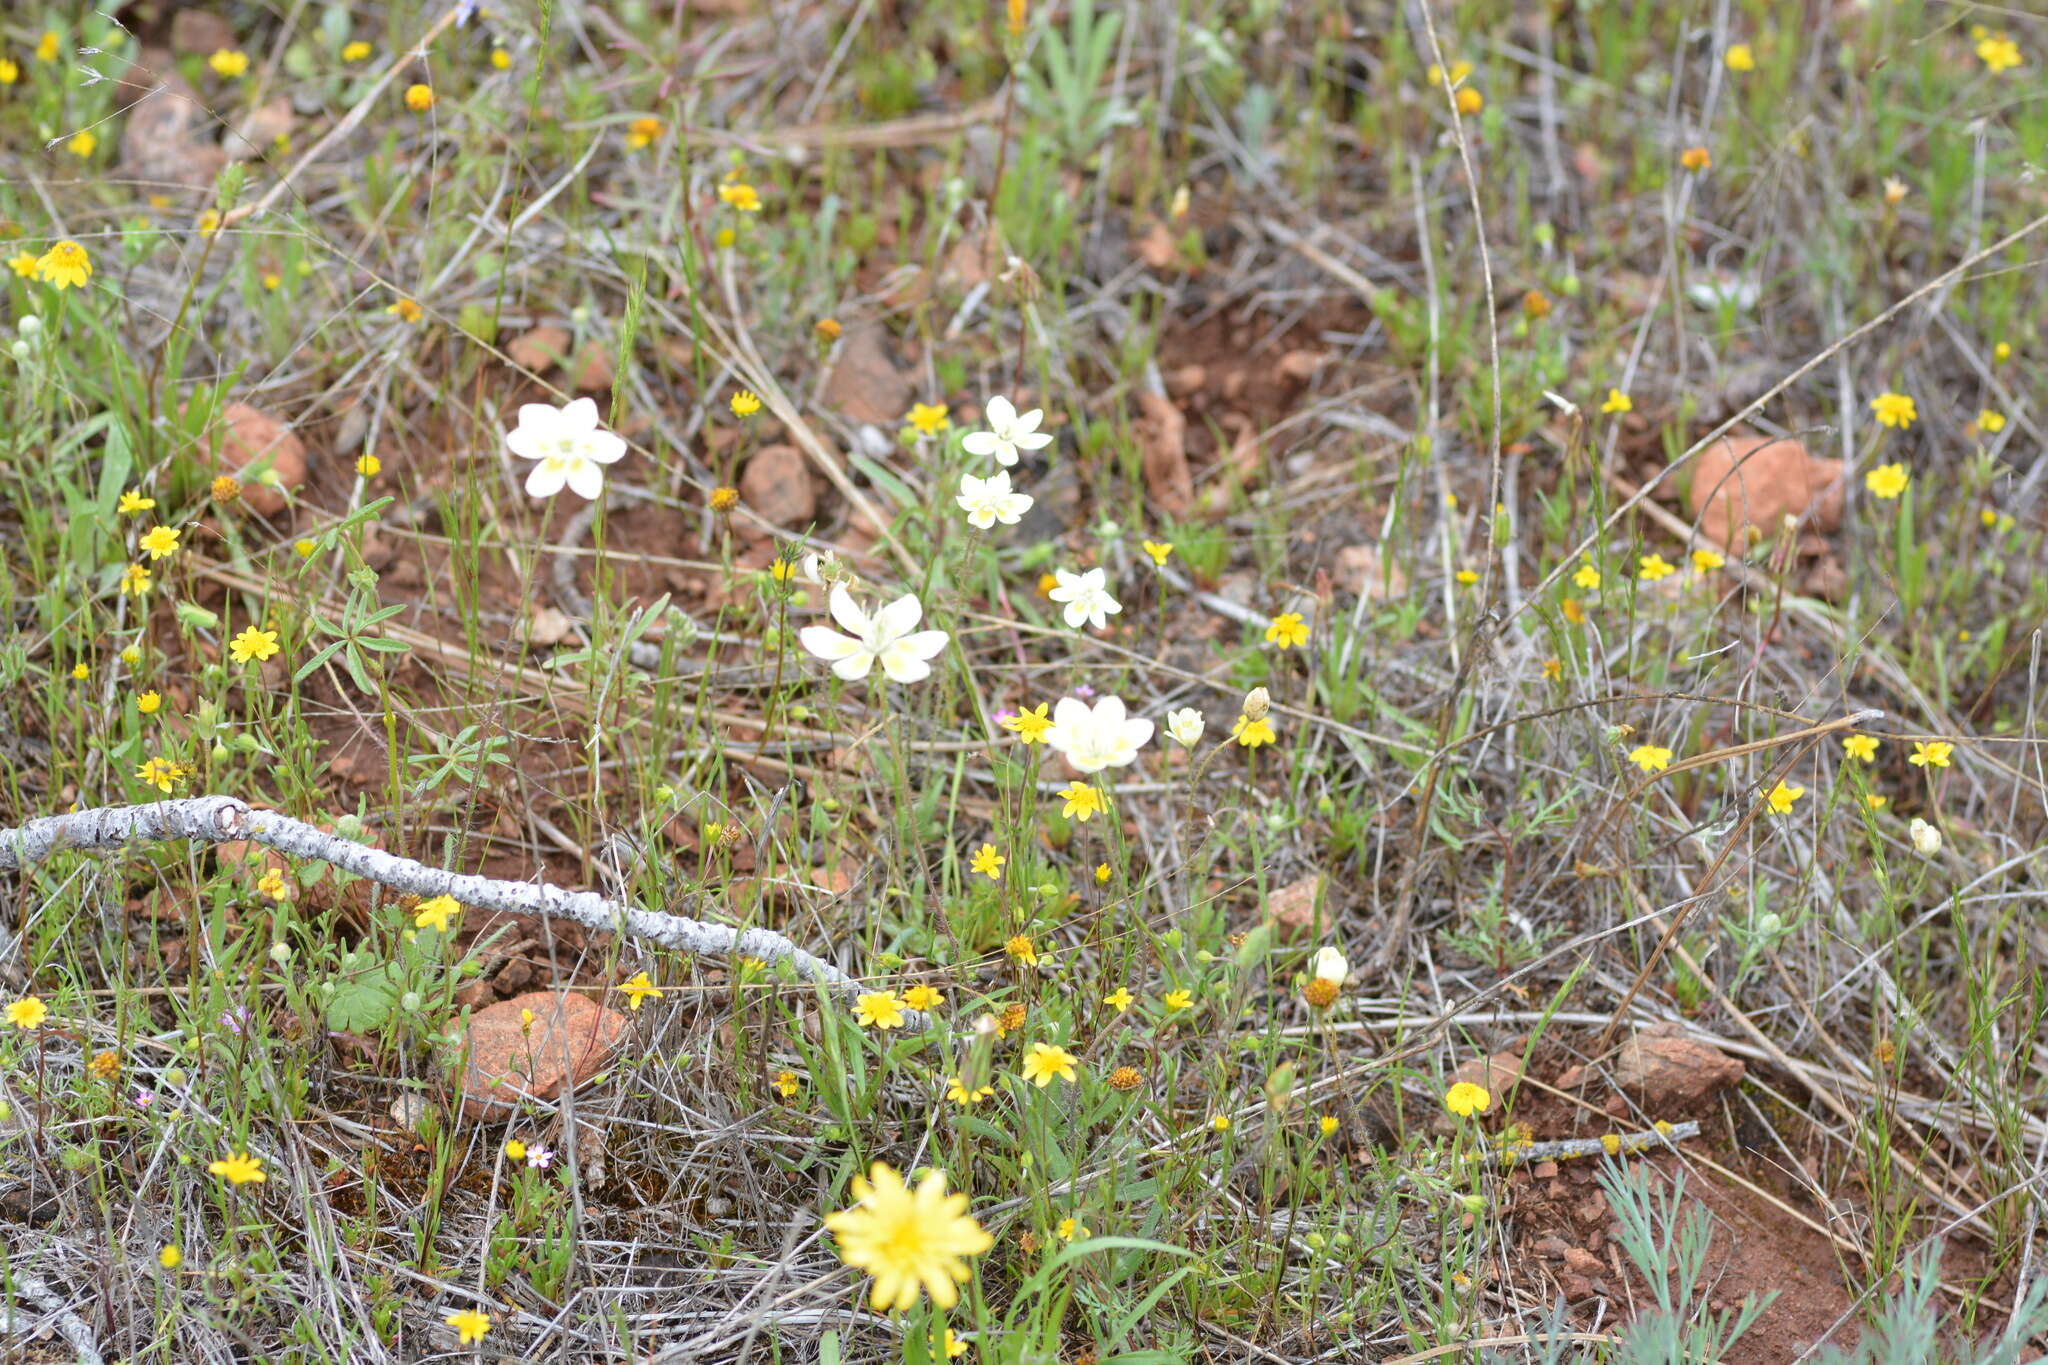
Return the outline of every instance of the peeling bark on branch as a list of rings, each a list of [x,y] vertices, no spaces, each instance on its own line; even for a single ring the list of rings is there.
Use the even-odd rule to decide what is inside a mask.
[[[618,933],[670,949],[725,958],[752,956],[768,961],[786,960],[800,976],[848,992],[860,990],[860,982],[774,931],[712,924],[681,916],[648,912],[589,892],[570,891],[543,883],[513,882],[455,873],[346,840],[279,813],[258,809],[230,796],[206,796],[166,800],[141,806],[105,807],[34,820],[17,829],[0,830],[0,870],[17,870],[66,850],[99,850],[175,840],[210,842],[246,840],[298,858],[324,862],[404,894],[428,898],[444,894],[469,907],[571,921],[593,931]]]

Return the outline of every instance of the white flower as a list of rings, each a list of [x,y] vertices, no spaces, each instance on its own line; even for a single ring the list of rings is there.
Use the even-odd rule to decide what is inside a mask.
[[[518,457],[539,462],[529,475],[525,487],[530,496],[549,497],[566,486],[585,499],[594,500],[602,490],[603,466],[617,461],[628,451],[624,439],[600,428],[595,400],[584,396],[559,409],[547,404],[521,404],[518,427],[505,438],[508,449]]]
[[[1166,718],[1166,731],[1169,736],[1185,747],[1192,748],[1202,737],[1205,727],[1205,719],[1202,713],[1195,708],[1189,707],[1170,712]]]
[[[815,657],[832,662],[834,674],[848,681],[862,679],[878,661],[886,677],[902,684],[926,679],[931,670],[927,661],[947,644],[948,633],[936,630],[916,631],[923,609],[915,596],[906,594],[869,615],[859,608],[843,584],[833,586],[829,598],[830,614],[852,637],[822,626],[808,626],[799,633],[802,646]]]
[[[1106,590],[1106,569],[1098,567],[1079,574],[1055,570],[1056,586],[1047,594],[1052,601],[1065,604],[1064,618],[1067,626],[1079,628],[1085,623],[1099,629],[1105,625],[1106,615],[1120,612],[1121,606]]]
[[[1911,822],[1909,828],[1909,836],[1913,845],[1918,853],[1925,857],[1932,857],[1938,853],[1942,845],[1942,835],[1939,829],[1920,818],[1915,817]]]
[[[1331,945],[1319,949],[1312,962],[1312,973],[1315,978],[1329,981],[1340,988],[1348,978],[1348,962],[1341,951]]]
[[[1108,767],[1129,766],[1154,732],[1154,723],[1148,719],[1129,717],[1122,699],[1112,696],[1097,701],[1092,709],[1083,701],[1069,697],[1061,698],[1054,707],[1051,726],[1044,734],[1045,743],[1062,754],[1081,773],[1093,773]]]
[[[1041,408],[1019,415],[1008,398],[996,396],[989,399],[986,415],[990,431],[970,433],[963,438],[962,448],[970,454],[985,456],[992,455],[1005,467],[1017,464],[1020,451],[1037,450],[1051,443],[1052,435],[1036,431],[1044,415]]]
[[[1031,496],[1012,492],[1009,474],[1003,470],[986,479],[963,474],[957,503],[968,515],[969,524],[985,531],[998,522],[1014,526],[1035,502]]]
[[[527,1147],[526,1163],[531,1169],[544,1170],[549,1168],[554,1160],[554,1153],[547,1147],[536,1144]]]

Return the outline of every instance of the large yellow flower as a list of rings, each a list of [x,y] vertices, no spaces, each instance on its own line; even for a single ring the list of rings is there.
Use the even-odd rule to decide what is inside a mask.
[[[93,272],[93,267],[87,250],[74,240],[63,240],[56,243],[37,260],[37,273],[42,280],[60,291],[65,288],[86,286]]]
[[[938,1307],[950,1310],[958,1301],[958,1286],[973,1275],[966,1258],[987,1252],[994,1240],[967,1211],[967,1195],[946,1193],[946,1174],[934,1169],[912,1192],[895,1169],[877,1161],[867,1178],[855,1177],[852,1183],[855,1206],[826,1216],[823,1223],[837,1238],[842,1261],[875,1277],[870,1301],[877,1310],[913,1307],[927,1290]]]
[[[1077,1081],[1076,1064],[1079,1058],[1059,1045],[1034,1042],[1022,1063],[1023,1078],[1043,1089],[1056,1078],[1072,1083]]]

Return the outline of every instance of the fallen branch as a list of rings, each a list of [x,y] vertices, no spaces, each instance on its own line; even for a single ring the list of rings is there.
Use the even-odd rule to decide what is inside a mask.
[[[861,989],[856,979],[771,930],[713,924],[677,915],[651,913],[590,892],[570,891],[546,883],[506,881],[452,872],[346,840],[288,816],[252,807],[233,797],[215,795],[168,800],[140,806],[102,807],[33,820],[20,828],[0,831],[0,870],[15,871],[65,850],[100,850],[176,840],[208,842],[249,841],[301,859],[321,861],[401,893],[427,898],[446,894],[467,907],[571,921],[593,931],[618,933],[669,949],[724,958],[747,957],[786,962],[802,977],[846,992]]]
[[[97,1347],[91,1328],[71,1310],[66,1300],[52,1290],[41,1277],[31,1273],[19,1273],[15,1278],[16,1293],[45,1316],[33,1319],[5,1307],[0,1307],[0,1330],[12,1335],[36,1337],[52,1329],[71,1349],[78,1365],[102,1365],[103,1357]]]

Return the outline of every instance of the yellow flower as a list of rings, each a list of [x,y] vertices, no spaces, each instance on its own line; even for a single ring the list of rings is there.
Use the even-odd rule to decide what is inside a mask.
[[[912,1010],[927,1011],[944,1002],[944,994],[930,985],[918,984],[906,989],[902,998],[904,1006]]]
[[[0,58],[0,86],[11,86],[18,81],[20,72],[19,64],[10,59]]]
[[[160,757],[151,757],[142,763],[135,772],[136,779],[147,785],[156,787],[159,791],[167,794],[172,791],[181,774],[178,766]]]
[[[798,1094],[800,1087],[799,1079],[793,1071],[784,1070],[777,1073],[772,1084],[777,1092],[785,1098],[793,1098]]]
[[[177,549],[180,532],[176,529],[158,525],[142,535],[139,542],[140,548],[147,553],[152,561],[160,560],[170,555]]]
[[[762,405],[758,396],[750,390],[743,389],[734,393],[729,400],[731,411],[735,417],[743,419],[759,411]]]
[[[93,272],[91,260],[85,248],[75,241],[66,239],[58,242],[37,259],[37,274],[42,281],[61,291],[66,288],[85,286]]]
[[[1917,420],[1917,408],[1914,400],[1909,396],[1889,391],[1881,393],[1869,403],[1870,409],[1883,426],[1907,429]]]
[[[1700,548],[1691,552],[1690,560],[1695,571],[1703,574],[1723,567],[1726,561],[1722,555],[1710,549]]]
[[[88,664],[81,662],[74,665],[71,671],[73,678],[81,681],[87,679],[90,675],[90,668]]]
[[[1525,291],[1522,301],[1522,308],[1525,315],[1533,320],[1543,319],[1551,313],[1553,305],[1547,296],[1536,290]]]
[[[759,212],[762,204],[757,191],[750,184],[735,181],[720,185],[719,196],[722,203],[741,213]]]
[[[1141,547],[1157,566],[1163,567],[1172,553],[1174,546],[1169,542],[1157,542],[1149,540],[1141,540]]]
[[[257,888],[259,893],[274,901],[282,901],[288,898],[289,890],[286,882],[280,871],[275,868],[268,868],[259,880]]]
[[[1307,644],[1310,632],[1301,613],[1288,612],[1273,617],[1264,633],[1265,641],[1282,650]]]
[[[1888,803],[1889,797],[1875,793],[1866,795],[1865,799],[1867,807],[1874,811],[1883,809]]]
[[[1064,801],[1062,817],[1084,823],[1092,816],[1106,812],[1107,804],[1101,792],[1093,787],[1076,780],[1056,794]]]
[[[1544,679],[1551,681],[1561,680],[1563,673],[1563,666],[1561,660],[1555,657],[1545,658],[1541,666],[1541,672]]]
[[[1091,1230],[1084,1225],[1079,1224],[1075,1218],[1069,1217],[1062,1219],[1057,1226],[1057,1234],[1060,1239],[1070,1242],[1078,1239],[1085,1239],[1091,1235]]]
[[[1791,814],[1796,802],[1805,794],[1806,789],[1802,786],[1789,785],[1780,779],[1765,797],[1771,811],[1777,814]]]
[[[1323,1136],[1330,1136],[1336,1132],[1339,1126],[1339,1121],[1335,1115],[1322,1115],[1318,1121],[1318,1129]]]
[[[97,146],[97,135],[89,129],[80,131],[67,140],[67,149],[82,159],[91,157]]]
[[[408,297],[401,297],[385,309],[387,314],[395,316],[407,324],[418,324],[425,316],[424,309],[416,300]]]
[[[161,695],[153,689],[140,694],[135,698],[138,712],[145,715],[153,714],[159,710],[161,705]]]
[[[1908,760],[1912,766],[1946,768],[1950,767],[1954,745],[1949,741],[1915,742],[1914,749]]]
[[[416,908],[414,919],[415,926],[421,928],[431,928],[445,935],[449,930],[451,919],[460,913],[461,906],[451,895],[442,894],[420,902]]]
[[[1102,998],[1102,1003],[1112,1007],[1120,1014],[1127,1012],[1134,999],[1127,987],[1121,986],[1116,990]]]
[[[1877,498],[1885,500],[1895,499],[1903,493],[1910,483],[1910,477],[1903,463],[1890,463],[1873,468],[1867,472],[1865,481],[1867,489]]]
[[[34,277],[37,272],[38,258],[34,253],[23,250],[9,259],[8,264],[17,276],[25,279]]]
[[[218,209],[208,208],[201,213],[195,226],[202,236],[210,236],[218,232],[222,224],[222,219]]]
[[[1005,951],[1023,965],[1028,967],[1036,966],[1039,960],[1033,940],[1029,936],[1020,934],[1010,937],[1005,943]]]
[[[57,59],[59,51],[59,37],[55,31],[45,31],[41,36],[35,51],[37,59],[46,63],[53,62]]]
[[[1191,1008],[1193,1001],[1192,993],[1185,989],[1177,989],[1166,994],[1163,998],[1163,1002],[1167,1010],[1175,1012]]]
[[[1988,72],[1995,75],[2022,64],[2023,59],[2017,44],[2003,33],[1986,36],[1977,43],[1975,50],[1977,56],[1984,64]]]
[[[25,1031],[36,1031],[46,1020],[49,1013],[47,1006],[40,998],[30,995],[9,1004],[6,1009],[6,1016],[9,1023],[17,1029]]]
[[[1113,872],[1108,863],[1100,863],[1094,870],[1094,880],[1099,884],[1105,884],[1112,878]]]
[[[1470,117],[1482,112],[1484,105],[1484,96],[1477,90],[1470,87],[1463,87],[1456,91],[1453,99],[1459,114]]]
[[[523,1161],[527,1155],[527,1148],[523,1141],[516,1139],[509,1139],[504,1143],[503,1150],[504,1154],[507,1159],[514,1162]]]
[[[430,86],[422,83],[411,84],[405,91],[403,98],[407,109],[416,113],[421,113],[430,109],[435,102],[435,95]]]
[[[1217,1114],[1212,1117],[1209,1125],[1212,1130],[1218,1132],[1228,1131],[1231,1125],[1231,1120],[1227,1115]]]
[[[945,1172],[933,1169],[913,1192],[893,1168],[877,1161],[866,1178],[857,1177],[852,1181],[853,1207],[827,1215],[823,1222],[837,1240],[842,1261],[875,1277],[869,1302],[877,1310],[914,1307],[926,1291],[940,1309],[951,1309],[958,1301],[958,1286],[973,1276],[966,1259],[987,1252],[994,1240],[969,1213],[966,1194],[947,1194]]]
[[[974,873],[988,876],[991,880],[1000,881],[1002,877],[1002,868],[1008,859],[1000,855],[992,844],[984,843],[973,856],[970,869]]]
[[[120,577],[119,584],[120,592],[140,596],[146,593],[152,585],[152,576],[148,568],[137,562],[126,567]]]
[[[1842,742],[1846,757],[1868,763],[1874,761],[1879,741],[1872,735],[1852,734],[1844,737]]]
[[[905,1022],[905,1002],[892,991],[861,993],[856,1000],[856,1016],[860,1026],[886,1030],[902,1027]]]
[[[818,320],[814,325],[814,333],[820,342],[828,344],[838,339],[842,334],[842,325],[833,317],[826,317]]]
[[[443,1323],[457,1330],[459,1343],[466,1346],[480,1343],[491,1328],[491,1319],[487,1313],[468,1308],[446,1316]]]
[[[1470,1117],[1475,1114],[1485,1112],[1490,1109],[1492,1098],[1486,1089],[1474,1083],[1461,1081],[1452,1085],[1445,1094],[1444,1103],[1450,1112],[1460,1117]]]
[[[1277,734],[1270,720],[1263,717],[1257,720],[1252,720],[1241,714],[1233,725],[1231,733],[1242,747],[1254,749],[1262,745],[1277,742]]]
[[[246,53],[239,50],[221,49],[212,53],[208,59],[208,66],[217,75],[225,79],[235,79],[245,74],[249,65],[249,59]]]
[[[1633,410],[1633,403],[1629,396],[1617,388],[1610,387],[1607,396],[1600,409],[1603,414],[1624,414]]]
[[[2001,413],[1988,408],[1980,410],[1976,423],[1981,430],[1990,434],[2001,432],[2007,424],[2007,418]]]
[[[1442,67],[1435,64],[1430,65],[1426,73],[1426,82],[1431,85],[1443,84],[1456,87],[1471,75],[1473,68],[1470,62],[1462,60],[1452,62],[1448,75]]]
[[[1738,73],[1749,73],[1756,67],[1753,52],[1749,44],[1734,44],[1727,49],[1724,59],[1726,66],[1730,71]]]
[[[946,1084],[946,1098],[965,1109],[978,1104],[997,1092],[993,1085],[971,1086],[956,1076]]]
[[[659,119],[652,117],[641,117],[632,120],[628,127],[626,142],[627,147],[632,150],[644,149],[658,140],[663,132],[663,125]]]
[[[661,999],[665,991],[654,985],[644,969],[616,987],[622,993],[627,996],[629,1009],[637,1013],[648,998]]]
[[[915,403],[906,418],[909,425],[925,436],[934,436],[951,426],[947,406],[940,404]]]
[[[494,48],[489,57],[489,61],[493,69],[501,71],[508,70],[512,64],[512,56],[508,50],[501,48]]]
[[[1994,364],[2002,364],[2008,361],[2013,353],[2010,343],[2002,340],[1994,344],[1992,351],[1992,360]]]
[[[360,40],[348,42],[342,49],[340,55],[343,62],[352,63],[360,61],[366,58],[371,54],[372,48],[370,43]]]
[[[1479,582],[1480,576],[1478,572],[1470,569],[1461,569],[1455,573],[1454,578],[1459,584],[1468,586]]]
[[[1021,742],[1027,745],[1043,742],[1046,733],[1052,725],[1048,715],[1049,703],[1041,703],[1035,708],[1024,708],[1015,715],[1004,718],[1001,723],[1004,728],[1018,735]]]
[[[228,1157],[210,1162],[208,1172],[237,1186],[249,1183],[262,1183],[267,1179],[261,1158],[247,1153],[231,1153]]]
[[[361,477],[366,479],[376,477],[381,471],[381,459],[374,454],[366,453],[357,458],[355,465],[356,472]]]
[[[1575,573],[1573,579],[1575,586],[1585,591],[1594,591],[1600,587],[1601,576],[1598,570],[1591,564],[1582,564]]]
[[[1658,553],[1639,557],[1639,577],[1642,581],[1655,582],[1674,574],[1678,571]]]
[[[1628,759],[1646,773],[1655,773],[1668,768],[1674,752],[1668,748],[1650,745],[1641,745],[1629,752]]]
[[[740,499],[736,489],[729,487],[716,487],[707,500],[711,509],[719,512],[729,512],[738,506]]]
[[[167,1270],[174,1270],[179,1267],[183,1259],[181,1250],[175,1245],[167,1244],[161,1248],[158,1254],[158,1260],[161,1267]]]
[[[1043,1089],[1055,1079],[1060,1079],[1071,1083],[1077,1080],[1076,1068],[1077,1057],[1060,1046],[1039,1042],[1032,1044],[1023,1062],[1022,1073],[1024,1079]]]
[[[278,632],[259,629],[253,625],[248,627],[230,641],[229,650],[230,656],[236,664],[246,664],[253,661],[260,663],[266,661],[280,652]]]
[[[1577,599],[1568,598],[1561,601],[1560,610],[1567,624],[1576,625],[1583,624],[1586,618],[1585,608]],[[1581,575],[1586,571],[1582,568]]]
[[[1685,149],[1681,154],[1680,161],[1683,168],[1690,172],[1699,173],[1711,167],[1711,154],[1706,146],[1694,146]]]

